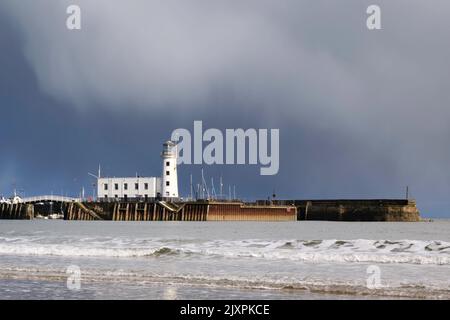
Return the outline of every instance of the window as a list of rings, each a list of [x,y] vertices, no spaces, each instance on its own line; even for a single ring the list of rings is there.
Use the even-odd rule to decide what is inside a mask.
[[[124,185],[124,190],[128,190],[128,185],[126,182]]]
[[[166,192],[166,196],[169,196],[170,195],[169,192]]]
[[[170,175],[170,171],[166,171],[166,176],[169,176]]]
[[[120,189],[119,188],[119,184],[117,183],[115,183],[114,188],[116,190]]]
[[[115,195],[116,200],[118,197],[118,195]]]
[[[149,185],[147,184],[149,183],[145,183],[144,185],[144,189],[147,190],[148,190]]]
[[[106,199],[109,197],[106,195],[103,197]]]
[[[170,186],[170,181],[166,181],[166,186]]]
[[[166,166],[170,166],[170,162],[168,160],[166,163]]]
[[[138,190],[139,188],[139,184],[137,183],[135,183],[135,190]]]
[[[108,184],[104,184],[104,190],[107,191],[108,189]]]

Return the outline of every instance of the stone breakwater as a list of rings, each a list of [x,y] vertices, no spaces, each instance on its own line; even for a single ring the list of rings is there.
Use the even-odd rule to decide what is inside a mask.
[[[297,209],[297,220],[349,221],[383,221],[414,222],[421,221],[420,214],[415,200],[399,199],[382,199],[356,200],[346,199],[344,200],[291,200],[273,201],[274,204],[295,205]]]
[[[54,204],[48,208],[38,204],[0,204],[0,219],[32,219],[36,216],[51,214],[50,210],[57,210],[64,215],[64,220],[101,220],[124,221],[293,221],[297,220],[340,221],[387,221],[412,222],[421,221],[420,213],[414,200],[381,199],[377,200],[293,200],[259,201],[254,203],[210,201],[172,202],[160,201],[138,202],[72,202],[59,205]]]

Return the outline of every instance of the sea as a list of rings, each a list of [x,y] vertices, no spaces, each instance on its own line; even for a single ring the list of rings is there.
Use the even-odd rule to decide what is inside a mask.
[[[41,220],[26,221],[0,220],[0,299],[153,299],[192,299],[196,300],[221,299],[450,299],[450,220],[411,223],[397,222],[320,222],[308,221],[286,222],[128,222]]]

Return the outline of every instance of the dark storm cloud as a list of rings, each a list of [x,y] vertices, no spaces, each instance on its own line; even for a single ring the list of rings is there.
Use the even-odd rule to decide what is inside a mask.
[[[14,39],[17,54],[7,56],[5,66],[18,61],[28,63],[12,70],[25,70],[23,76],[2,74],[1,79],[20,78],[10,89],[11,96],[22,96],[24,86],[35,85],[25,91],[29,98],[15,101],[16,109],[48,116],[61,115],[64,125],[52,118],[41,132],[22,134],[14,120],[9,131],[18,132],[13,139],[32,141],[53,136],[61,141],[57,148],[69,145],[58,159],[34,149],[37,156],[32,169],[46,167],[45,176],[56,166],[72,173],[60,179],[83,172],[105,158],[111,163],[111,174],[131,174],[127,168],[157,168],[160,143],[176,127],[192,128],[192,120],[203,120],[207,127],[227,128],[242,127],[273,127],[281,129],[281,169],[277,177],[259,177],[257,168],[207,168],[213,175],[224,171],[232,182],[244,174],[248,179],[238,182],[245,195],[259,197],[271,193],[274,187],[287,197],[399,197],[408,183],[425,210],[437,215],[450,209],[450,203],[444,201],[450,190],[448,139],[450,135],[450,72],[447,58],[450,54],[448,38],[450,6],[449,1],[376,1],[382,8],[382,30],[370,32],[365,27],[366,7],[373,2],[356,0],[338,1],[261,0],[255,1],[85,1],[8,1],[0,3],[0,8],[8,23],[8,38]],[[11,180],[24,160],[26,152],[15,151],[2,156],[1,181]],[[82,31],[69,32],[65,27],[65,8],[74,2],[82,7]],[[88,151],[81,154],[74,151],[81,147]]]

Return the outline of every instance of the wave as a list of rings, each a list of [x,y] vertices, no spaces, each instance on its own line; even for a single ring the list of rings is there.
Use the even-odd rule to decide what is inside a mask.
[[[52,246],[28,246],[2,247],[0,244],[0,255],[23,255],[46,256],[78,257],[110,257],[114,258],[145,257],[149,257],[153,256],[158,257],[166,255],[176,255],[179,250],[163,247],[149,249],[139,248],[95,248],[56,245]]]
[[[396,240],[368,240],[364,239],[350,240],[262,240],[255,239],[243,240],[220,240],[208,241],[192,239],[146,239],[100,238],[79,239],[67,237],[63,239],[54,239],[34,237],[12,238],[0,237],[0,255],[40,255],[78,257],[103,257],[120,258],[151,257],[155,258],[168,257],[182,257],[194,255],[222,258],[240,258],[274,260],[287,260],[314,263],[378,263],[450,265],[450,243],[442,241]]]

